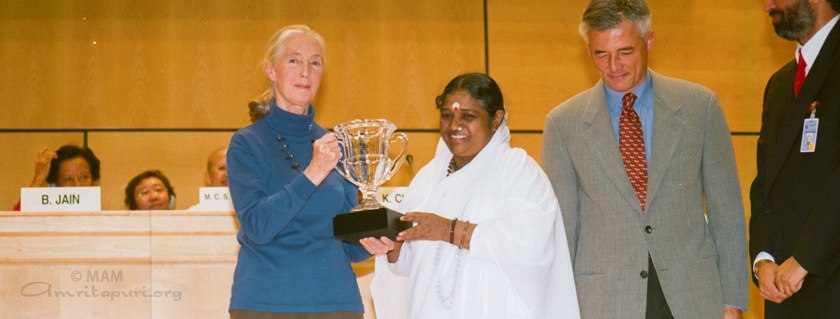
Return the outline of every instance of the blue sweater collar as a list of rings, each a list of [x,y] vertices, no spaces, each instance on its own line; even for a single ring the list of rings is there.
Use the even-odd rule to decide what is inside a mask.
[[[277,130],[279,134],[290,136],[304,136],[311,135],[315,128],[314,115],[314,108],[310,103],[307,115],[300,115],[288,112],[277,107],[274,100],[271,101],[269,114],[265,118],[273,129]]]

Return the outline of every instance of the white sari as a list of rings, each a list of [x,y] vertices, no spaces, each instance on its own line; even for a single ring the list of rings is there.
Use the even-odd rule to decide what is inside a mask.
[[[400,207],[401,212],[430,212],[449,219],[457,218],[477,225],[471,238],[469,250],[441,241],[412,241],[403,244],[398,262],[389,265],[384,256],[379,256],[371,290],[378,319],[415,318],[573,318],[580,318],[564,228],[555,229],[555,218],[561,218],[558,202],[544,173],[537,163],[521,149],[509,147],[510,132],[503,122],[489,142],[470,163],[447,177],[446,173],[452,154],[441,138],[438,144],[435,158],[419,172],[412,182]]]

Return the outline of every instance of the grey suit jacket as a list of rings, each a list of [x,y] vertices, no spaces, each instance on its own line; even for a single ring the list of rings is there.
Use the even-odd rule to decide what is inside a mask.
[[[640,273],[648,270],[648,253],[653,260],[667,301],[675,318],[721,318],[724,303],[747,310],[749,273],[744,211],[729,128],[716,95],[704,87],[684,81],[661,76],[651,71],[654,96],[653,140],[648,168],[647,209],[643,212],[626,174],[617,141],[611,123],[602,81],[558,106],[546,116],[542,155],[542,163],[561,205],[562,218],[568,239],[582,318],[645,318],[647,281]]]

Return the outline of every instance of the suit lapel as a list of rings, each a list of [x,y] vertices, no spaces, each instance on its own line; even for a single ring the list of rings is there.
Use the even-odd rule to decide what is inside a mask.
[[[603,81],[599,81],[593,88],[588,91],[588,98],[582,118],[584,123],[583,138],[609,179],[638,214],[642,214],[641,207],[627,175],[613,128],[603,87]]]
[[[651,71],[654,97],[654,109],[651,152],[652,152],[648,165],[648,175],[647,196],[646,201],[648,204],[652,203],[655,197],[659,186],[668,170],[672,158],[685,129],[686,123],[678,114],[681,106],[677,101],[672,98],[671,91],[667,88],[667,84],[663,81],[661,76]]]
[[[788,112],[778,136],[778,142],[772,153],[768,167],[766,189],[769,190],[787,158],[791,148],[799,144],[795,140],[802,128],[803,122],[808,115],[808,109],[812,103],[816,101],[817,95],[822,88],[829,74],[840,39],[840,23],[836,23],[826,39],[800,90],[799,95],[792,99],[793,103]],[[783,104],[790,100],[793,94],[793,76],[783,78],[791,85],[784,84],[785,89],[781,95]]]

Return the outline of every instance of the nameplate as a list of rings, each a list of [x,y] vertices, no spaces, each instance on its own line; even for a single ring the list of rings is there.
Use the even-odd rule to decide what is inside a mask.
[[[99,185],[92,187],[47,187],[21,188],[21,211],[30,211],[45,212],[43,211],[58,212],[95,211],[101,211],[101,193]]]
[[[397,210],[405,195],[409,187],[378,187],[375,196],[376,200],[384,206],[393,210]]]
[[[228,187],[200,187],[200,195],[199,206],[201,210],[216,211],[232,211],[234,210],[230,193]]]

